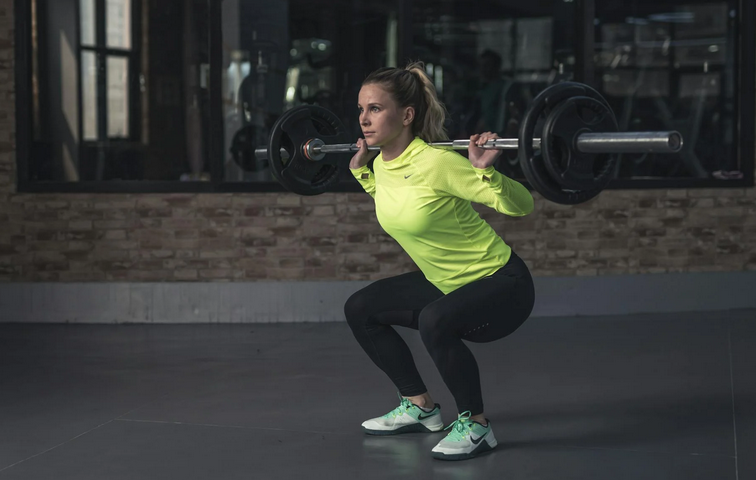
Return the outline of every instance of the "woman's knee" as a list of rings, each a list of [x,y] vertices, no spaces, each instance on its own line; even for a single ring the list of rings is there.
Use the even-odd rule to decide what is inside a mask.
[[[431,304],[421,311],[418,320],[418,330],[423,341],[426,345],[439,343],[444,338],[450,335],[455,335],[451,325],[452,323],[448,313],[444,308],[436,304]]]
[[[369,318],[372,314],[371,307],[373,303],[363,289],[356,292],[349,297],[344,306],[344,313],[347,321],[350,326],[363,325],[367,323]]]

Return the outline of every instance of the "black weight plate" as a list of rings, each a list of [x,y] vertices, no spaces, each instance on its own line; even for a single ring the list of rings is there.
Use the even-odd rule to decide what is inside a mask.
[[[541,149],[544,165],[551,176],[561,187],[582,190],[604,189],[611,180],[617,160],[617,155],[607,154],[583,153],[577,150],[577,137],[584,133],[611,133],[619,131],[614,113],[601,101],[588,97],[569,97],[553,108],[544,125],[541,140]]]
[[[238,130],[234,136],[229,150],[235,163],[245,172],[254,172],[262,170],[268,166],[267,159],[263,160],[257,159],[255,155],[255,142],[257,134],[257,128],[253,125],[246,125]]]
[[[552,109],[565,99],[578,96],[586,96],[606,102],[601,95],[589,86],[573,82],[563,82],[549,87],[536,96],[522,120],[518,138],[518,154],[521,167],[525,176],[532,187],[548,200],[560,204],[578,204],[590,200],[600,193],[602,189],[582,190],[565,188],[553,179],[543,164],[543,160],[540,150],[537,155],[533,143],[534,134],[539,121],[550,114]]]
[[[303,147],[310,139],[319,138],[326,144],[347,143],[347,131],[338,117],[327,109],[312,105],[303,105],[285,112],[272,127],[268,145],[269,162],[274,176],[289,191],[302,195],[317,195],[323,193],[339,180],[339,170],[345,163],[345,154],[329,154],[319,161],[310,160],[304,154]],[[281,155],[282,147],[288,154],[288,159]]]

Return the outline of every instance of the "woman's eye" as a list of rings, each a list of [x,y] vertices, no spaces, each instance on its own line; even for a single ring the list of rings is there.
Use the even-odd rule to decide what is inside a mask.
[[[374,107],[371,109],[374,113],[375,112],[379,111],[378,107]]]

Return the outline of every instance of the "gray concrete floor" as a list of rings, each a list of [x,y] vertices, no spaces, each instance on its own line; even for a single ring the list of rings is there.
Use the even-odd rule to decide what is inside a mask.
[[[368,437],[360,431],[360,422],[393,409],[398,403],[393,386],[362,352],[345,323],[213,325],[50,325],[0,324],[0,480],[23,479],[341,479],[426,478],[449,479],[756,479],[756,311],[599,317],[531,319],[511,337],[491,344],[471,346],[481,366],[486,411],[500,444],[495,452],[463,463],[432,460],[430,451],[443,434]],[[416,333],[405,330],[404,335],[447,424],[455,419],[455,406]]]

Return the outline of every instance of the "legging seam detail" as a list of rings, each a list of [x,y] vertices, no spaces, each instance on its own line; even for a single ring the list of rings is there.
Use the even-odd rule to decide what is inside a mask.
[[[476,328],[464,333],[464,336],[466,336],[476,331],[489,325],[489,323],[487,323],[482,325],[481,325]]]

